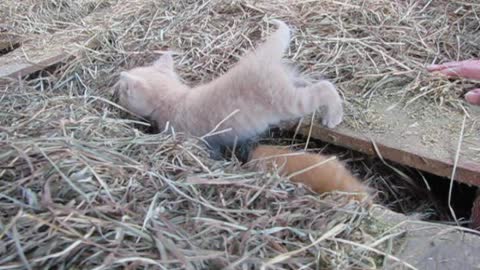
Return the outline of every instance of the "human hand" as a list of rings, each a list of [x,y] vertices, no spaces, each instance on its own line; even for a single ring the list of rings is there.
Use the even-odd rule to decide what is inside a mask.
[[[466,61],[454,62],[448,62],[443,64],[433,65],[427,66],[427,70],[431,72],[439,72],[444,75],[451,77],[459,77],[463,78],[476,80],[480,80],[480,60],[464,60]]]

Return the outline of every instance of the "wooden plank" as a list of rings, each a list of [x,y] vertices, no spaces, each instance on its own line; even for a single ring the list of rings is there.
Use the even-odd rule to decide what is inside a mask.
[[[396,232],[404,232],[401,236],[392,239],[399,241],[393,250],[393,255],[402,261],[410,264],[419,269],[434,269],[438,270],[457,269],[477,269],[480,264],[480,257],[471,255],[480,253],[480,235],[466,232],[462,228],[436,223],[420,221],[402,214],[398,214],[380,206],[376,206],[371,209],[372,216],[376,219],[390,226],[396,226],[395,230],[392,234]],[[386,258],[385,262],[382,269],[408,269],[396,260]]]
[[[453,170],[463,119],[463,115],[459,112],[447,109],[439,110],[421,102],[413,107],[401,108],[391,108],[391,103],[386,98],[379,102],[372,104],[366,112],[378,116],[373,119],[366,121],[364,116],[360,115],[349,116],[342,125],[334,129],[328,129],[321,126],[318,121],[310,127],[309,121],[305,120],[300,129],[300,134],[307,136],[310,132],[312,137],[336,145],[348,148],[374,156],[380,155],[385,159],[437,175],[450,178]],[[470,116],[466,122],[462,145],[454,179],[470,185],[480,186],[480,107],[471,106],[469,110]],[[358,122],[369,122],[366,124],[358,124]],[[377,146],[378,152],[373,146]],[[353,120],[354,116],[358,120]]]
[[[106,17],[103,15],[109,13],[111,9],[103,9],[94,12],[84,18],[83,25],[80,29],[72,27],[59,31],[49,35],[43,35],[33,36],[22,43],[21,47],[5,55],[0,57],[0,78],[18,78],[46,68],[47,67],[63,62],[72,57],[76,56],[82,51],[82,47],[93,48],[99,44],[91,34],[93,31],[87,32],[86,29],[90,30],[94,27],[98,27],[102,25],[101,20]]]

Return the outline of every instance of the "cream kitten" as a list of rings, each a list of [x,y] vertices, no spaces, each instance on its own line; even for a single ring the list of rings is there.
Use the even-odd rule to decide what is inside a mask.
[[[299,76],[293,69],[282,62],[282,56],[289,46],[290,38],[290,29],[284,22],[275,20],[278,30],[269,36],[266,41],[255,50],[247,53],[239,62],[223,75],[208,83],[191,88],[181,82],[175,72],[171,54],[165,54],[151,65],[132,69],[121,74],[117,90],[120,104],[135,114],[153,119],[161,130],[168,121],[174,130],[186,132],[198,137],[204,137],[212,145],[230,145],[236,141],[240,142],[253,137],[266,130],[270,125],[274,125],[284,120],[290,120],[310,114],[320,107],[326,107],[326,112],[321,122],[332,129],[342,121],[343,114],[342,101],[333,84],[325,80],[311,84]],[[222,130],[227,130],[221,134],[217,132]],[[215,129],[218,134],[211,134]]]

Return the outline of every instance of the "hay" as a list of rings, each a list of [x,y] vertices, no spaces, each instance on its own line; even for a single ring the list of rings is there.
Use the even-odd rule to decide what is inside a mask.
[[[173,49],[181,53],[177,58],[179,74],[190,84],[209,80],[227,70],[245,50],[252,47],[270,31],[265,21],[272,17],[282,18],[296,29],[289,55],[310,77],[327,76],[335,81],[348,103],[366,104],[373,95],[386,95],[407,101],[420,97],[456,108],[459,93],[473,82],[448,80],[429,75],[422,69],[426,63],[474,57],[479,53],[478,20],[479,5],[457,1],[353,1],[157,1],[149,0],[127,1],[100,0],[20,1],[0,1],[0,28],[28,39],[35,35],[43,36],[55,31],[86,31],[96,38],[100,45],[97,49],[85,49],[83,55],[50,71],[45,71],[21,80],[2,81],[0,131],[0,269],[43,268],[74,269],[111,269],[124,268],[176,269],[258,268],[263,265],[281,269],[378,268],[383,262],[382,244],[374,239],[389,239],[388,229],[373,219],[363,207],[349,202],[342,195],[320,198],[274,174],[257,173],[239,166],[235,161],[212,161],[198,140],[181,135],[147,134],[148,124],[127,114],[111,101],[110,89],[119,71],[152,61],[159,50]],[[100,8],[107,11],[96,28],[84,23],[80,18]]]
[[[132,121],[117,119],[109,112],[100,113],[95,107],[105,105],[107,101],[90,97],[48,97],[35,93],[34,89],[16,89],[18,96],[10,95],[4,103],[31,112],[34,117],[25,119],[25,115],[11,113],[11,119],[16,118],[16,125],[3,126],[0,193],[1,223],[0,269],[37,268],[75,268],[115,269],[123,266],[138,267],[142,265],[167,269],[178,268],[214,269],[229,265],[233,268],[249,265],[257,268],[274,257],[292,250],[302,250],[295,255],[275,263],[291,269],[305,265],[325,267],[359,265],[366,267],[376,267],[371,253],[347,244],[337,243],[334,237],[364,243],[365,239],[375,238],[383,232],[382,228],[367,233],[360,230],[362,226],[368,228],[368,213],[358,205],[346,202],[344,197],[321,199],[273,174],[266,175],[239,168],[237,163],[212,161],[196,140],[162,134],[148,135],[132,128]],[[334,234],[313,246],[303,248],[335,228]]]

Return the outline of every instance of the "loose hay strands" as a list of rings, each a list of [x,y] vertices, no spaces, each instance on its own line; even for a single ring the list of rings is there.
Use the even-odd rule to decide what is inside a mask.
[[[266,21],[271,18],[283,18],[296,30],[288,56],[301,66],[303,72],[313,77],[323,74],[335,80],[347,102],[365,102],[375,95],[392,95],[414,101],[418,97],[453,106],[460,90],[472,84],[467,81],[452,82],[428,75],[422,68],[428,63],[479,56],[478,5],[453,1],[295,1],[194,1],[34,0],[20,1],[0,0],[0,28],[23,38],[41,38],[58,31],[84,31],[100,42],[98,49],[84,48],[83,53],[69,62],[20,80],[1,81],[0,154],[0,269],[40,268],[131,269],[137,268],[178,269],[258,268],[274,259],[275,267],[280,269],[377,268],[386,256],[367,248],[372,242],[380,251],[382,229],[368,230],[362,227],[370,222],[366,210],[340,196],[318,197],[272,173],[256,173],[240,167],[238,163],[211,160],[200,141],[177,133],[146,134],[148,124],[134,119],[112,103],[110,93],[120,71],[152,61],[159,51],[172,50],[182,52],[177,59],[179,74],[190,84],[209,80],[226,71],[246,49],[251,48],[271,30]],[[99,17],[96,26],[80,18],[103,8],[110,8],[111,12]],[[327,238],[337,228],[343,229],[335,237],[344,241],[314,241]]]

